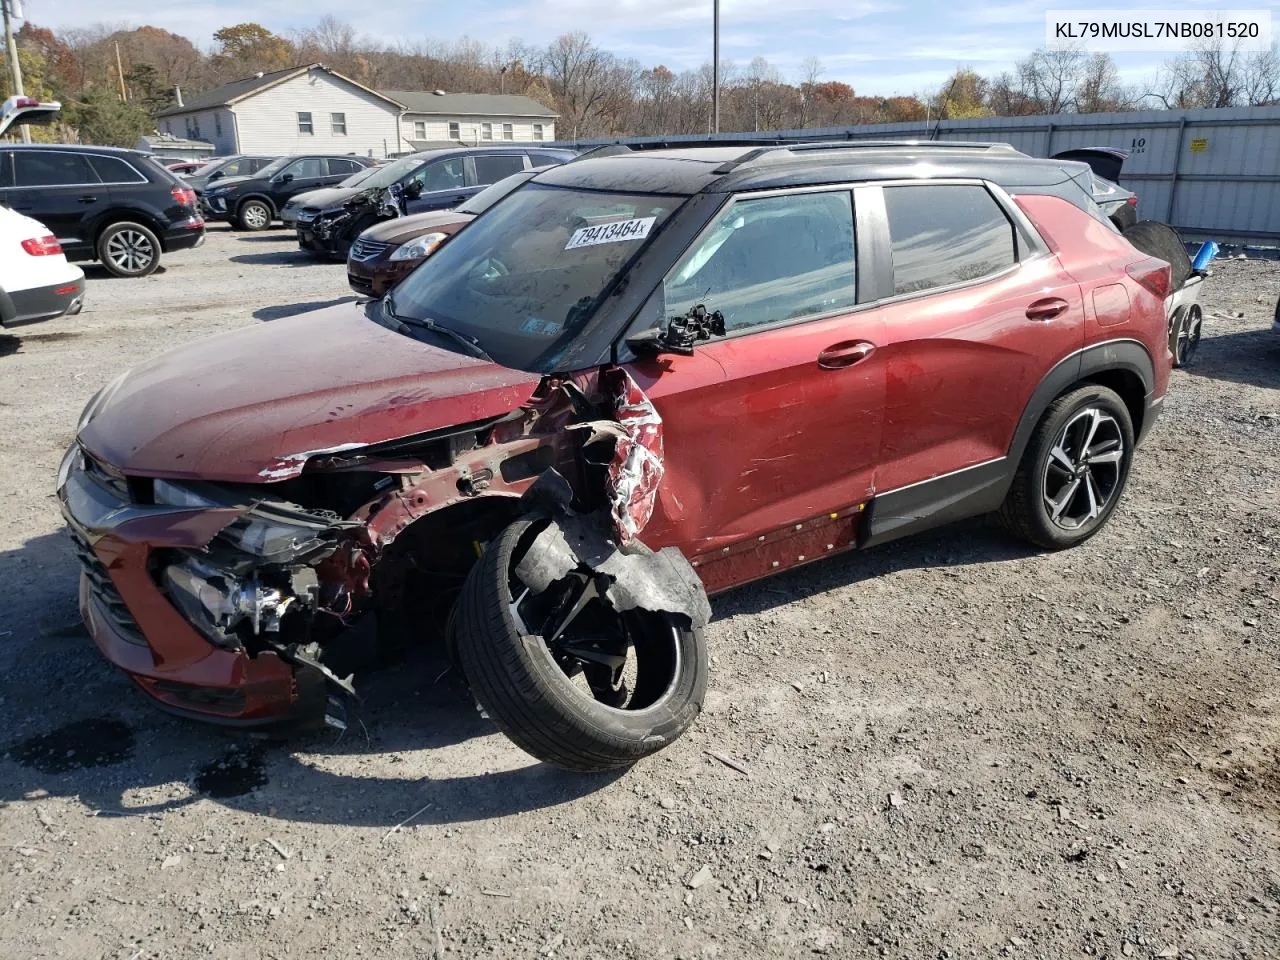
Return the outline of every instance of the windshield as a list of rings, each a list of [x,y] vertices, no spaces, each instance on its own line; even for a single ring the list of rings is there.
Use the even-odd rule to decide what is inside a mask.
[[[340,187],[351,187],[359,185],[365,185],[365,181],[372,179],[378,172],[386,168],[370,167],[364,167],[343,180],[337,185]]]
[[[534,176],[543,168],[525,171],[511,175],[487,187],[475,195],[464,204],[457,209],[459,213],[478,215],[484,212]]]
[[[405,157],[384,166],[373,168],[374,172],[362,185],[372,188],[386,188],[398,182],[423,165],[424,161],[419,157]]]
[[[532,184],[519,190],[456,235],[395,288],[390,306],[401,318],[433,321],[473,338],[498,364],[539,373],[555,370],[618,276],[685,198],[679,197],[582,191]]]

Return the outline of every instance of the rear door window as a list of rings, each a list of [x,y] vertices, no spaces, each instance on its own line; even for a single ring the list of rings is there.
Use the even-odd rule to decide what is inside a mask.
[[[94,155],[89,158],[91,163],[98,175],[104,183],[113,184],[146,183],[146,178],[130,164],[121,158],[107,155]]]
[[[35,187],[97,184],[101,182],[92,169],[86,155],[70,152],[35,150],[15,151],[15,178],[17,187]]]
[[[329,174],[345,177],[350,175],[358,170],[363,169],[363,166],[354,161],[338,158],[329,158],[327,161]]]
[[[478,156],[474,158],[476,177],[476,185],[488,185],[524,169],[524,156],[520,154],[505,155]]]
[[[1014,226],[989,192],[980,185],[919,184],[883,187],[892,251],[894,296],[905,295],[978,279],[1001,272],[1017,262]]]
[[[682,315],[698,304],[724,315],[727,332],[837,312],[856,304],[854,225],[851,193],[843,191],[738,200],[699,240],[663,284],[665,317]]]

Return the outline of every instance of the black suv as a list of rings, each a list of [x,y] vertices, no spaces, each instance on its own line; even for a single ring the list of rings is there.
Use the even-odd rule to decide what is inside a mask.
[[[206,190],[220,181],[230,178],[252,176],[276,160],[278,156],[262,156],[237,154],[211,160],[209,164],[186,176],[184,181],[195,190],[198,196]]]
[[[69,260],[99,260],[113,275],[125,277],[149,275],[159,264],[161,254],[194,247],[203,241],[205,222],[199,212],[194,192],[145,153],[117,148],[42,144],[38,145],[8,145],[0,149],[0,203],[44,224],[57,236]]]
[[[360,233],[380,220],[457,207],[487,186],[523,170],[566,162],[577,156],[573,151],[544,148],[487,146],[475,148],[452,148],[422,152],[395,160],[354,185],[319,190],[291,201],[288,219],[296,220],[299,246],[345,260],[350,245]]]
[[[356,156],[299,155],[279,158],[251,176],[224,178],[201,194],[201,204],[208,218],[228,221],[236,228],[254,231],[266,229],[277,219],[286,202],[296,194],[336,184],[358,171],[374,164],[374,160]]]

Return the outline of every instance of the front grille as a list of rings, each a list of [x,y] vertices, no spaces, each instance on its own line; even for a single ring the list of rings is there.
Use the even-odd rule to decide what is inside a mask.
[[[366,278],[357,276],[349,273],[348,275],[349,285],[360,293],[373,294],[373,285],[372,281]]]
[[[352,260],[363,262],[377,257],[391,247],[391,244],[378,242],[362,238],[358,238],[351,246],[349,255]]]
[[[89,544],[72,531],[71,538],[73,547],[89,586],[89,591],[120,636],[129,642],[143,646],[147,645],[142,632],[110,578],[104,566]]]

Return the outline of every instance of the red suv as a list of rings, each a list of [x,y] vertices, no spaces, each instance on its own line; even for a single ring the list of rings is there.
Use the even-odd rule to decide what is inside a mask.
[[[166,709],[234,725],[340,722],[359,663],[439,635],[458,659],[480,705],[515,742],[545,760],[580,771],[623,766],[675,740],[697,716],[706,686],[706,594],[964,517],[997,511],[1014,532],[1047,549],[1072,546],[1099,532],[1121,499],[1136,446],[1159,413],[1171,366],[1164,316],[1170,268],[1131,247],[1093,202],[1087,165],[1029,158],[1003,145],[874,143],[676,149],[592,157],[544,171],[474,221],[382,300],[346,305],[185,345],[120,376],[87,404],[57,487],[84,569],[79,600],[87,626],[105,655]]]

